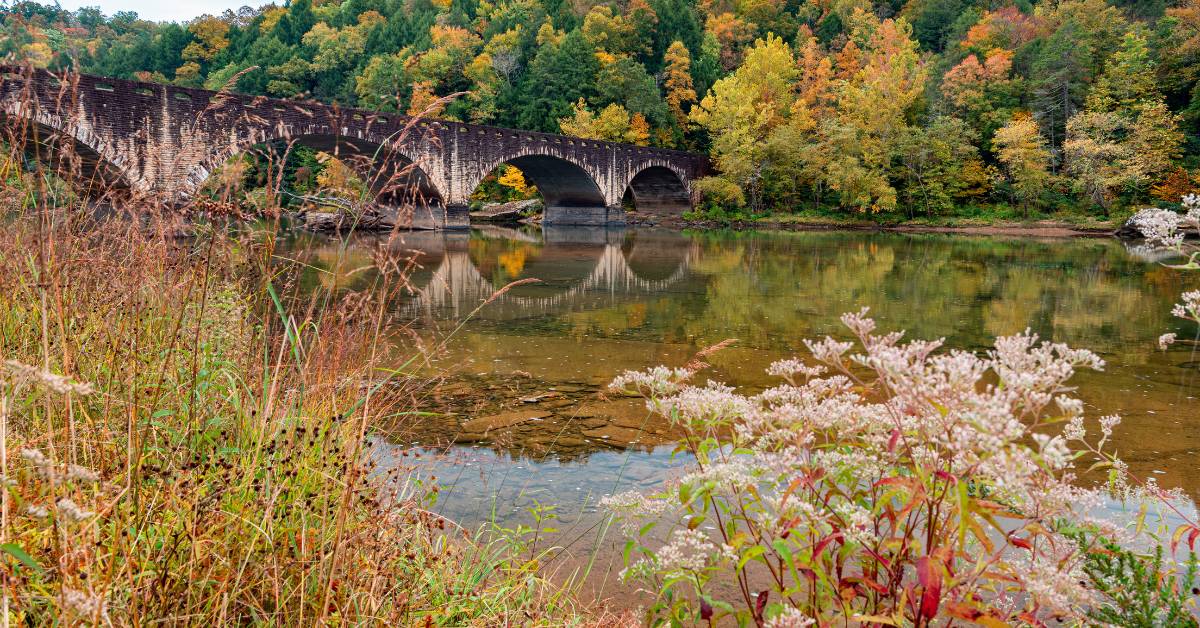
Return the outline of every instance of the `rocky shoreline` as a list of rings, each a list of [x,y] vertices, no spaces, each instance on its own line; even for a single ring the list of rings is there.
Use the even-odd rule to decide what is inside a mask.
[[[451,375],[436,385],[421,409],[430,415],[411,423],[380,426],[390,440],[432,446],[468,445],[488,448],[511,455],[540,459],[578,460],[597,450],[634,448],[646,450],[676,441],[680,435],[667,421],[647,411],[644,399],[608,394],[602,386],[580,381],[547,382],[520,372],[508,376],[467,374]]]

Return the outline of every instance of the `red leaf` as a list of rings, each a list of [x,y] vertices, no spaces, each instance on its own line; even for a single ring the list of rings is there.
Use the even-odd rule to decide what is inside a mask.
[[[1032,544],[1024,539],[1015,536],[1011,536],[1007,538],[1011,544],[1017,547],[1025,549],[1032,550]]]
[[[935,476],[953,485],[957,482],[957,478],[949,473],[943,470],[938,470],[935,472]]]
[[[818,557],[826,546],[831,542],[842,538],[842,534],[839,532],[834,532],[823,539],[814,546],[812,555],[814,560]]]
[[[926,555],[917,560],[916,568],[918,579],[923,588],[920,610],[920,616],[930,618],[935,617],[940,603],[942,584],[942,575],[936,564]]]
[[[869,587],[882,595],[885,595],[889,593],[889,590],[883,585],[869,578],[863,578],[862,583]]]
[[[886,569],[890,571],[891,567],[890,561],[870,548],[865,546],[861,548],[865,551],[881,564]]]
[[[757,597],[755,607],[755,617],[761,620],[763,616],[763,612],[767,603],[769,592],[768,590],[762,590]]]
[[[891,434],[887,447],[887,451],[890,453],[894,452],[896,446],[901,435],[899,428],[894,428]]]
[[[1195,551],[1195,542],[1198,537],[1200,537],[1200,528],[1194,528],[1188,536],[1188,543],[1190,551]]]
[[[712,606],[704,598],[700,598],[700,619],[703,620],[708,621],[712,619],[714,611]]]

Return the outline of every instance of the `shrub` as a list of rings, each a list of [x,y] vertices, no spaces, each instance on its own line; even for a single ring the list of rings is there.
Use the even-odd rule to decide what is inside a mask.
[[[1086,514],[1105,498],[1101,490],[1078,487],[1076,464],[1085,456],[1094,458],[1093,468],[1109,468],[1111,489],[1126,490],[1124,466],[1102,450],[1118,417],[1101,417],[1098,440],[1087,442],[1082,402],[1072,396],[1068,382],[1077,368],[1101,369],[1104,363],[1093,353],[1043,341],[1028,332],[998,339],[988,353],[939,352],[940,341],[901,341],[902,333],[879,333],[864,311],[842,317],[860,346],[830,338],[805,342],[813,359],[778,361],[767,371],[787,382],[751,396],[717,383],[687,384],[696,367],[627,373],[612,383],[615,388],[647,395],[650,408],[682,426],[687,435],[680,447],[695,456],[695,469],[658,494],[621,494],[606,501],[630,530],[643,523],[637,539],[628,542],[626,577],[647,581],[660,596],[650,614],[676,622],[732,618],[743,624],[782,626],[853,622],[923,626],[938,618],[955,618],[986,625],[1047,622],[1052,619],[1087,620],[1087,609],[1101,600],[1084,573],[1089,550],[1054,525],[1064,518],[1120,538],[1121,531]],[[648,533],[665,521],[674,525],[665,544],[651,544]],[[733,594],[724,595],[717,584],[731,582]]]

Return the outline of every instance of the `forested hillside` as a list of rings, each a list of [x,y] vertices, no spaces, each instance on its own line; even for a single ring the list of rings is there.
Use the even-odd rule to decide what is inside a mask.
[[[785,211],[800,207],[840,208],[848,212],[953,213],[957,207],[1002,204],[1028,212],[1071,205],[1099,213],[1155,199],[1175,200],[1196,187],[1200,149],[1200,0],[1054,1],[962,0],[534,0],[294,0],[284,6],[247,7],[183,24],[149,23],[128,12],[106,17],[92,8],[73,12],[25,1],[0,11],[0,55],[47,67],[219,89],[352,104],[382,110],[422,112],[439,97],[465,92],[434,115],[451,119],[711,152],[722,174],[702,182],[709,205]]]

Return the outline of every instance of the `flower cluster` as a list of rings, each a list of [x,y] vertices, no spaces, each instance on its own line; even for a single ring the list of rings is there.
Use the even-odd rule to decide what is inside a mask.
[[[0,365],[0,383],[7,382],[15,388],[20,388],[24,386],[39,386],[48,391],[63,394],[71,393],[77,395],[84,396],[92,394],[94,390],[90,384],[77,382],[65,376],[57,374],[13,360],[8,360]]]
[[[1200,245],[1190,244],[1186,242],[1187,230],[1200,234],[1200,195],[1191,194],[1182,198],[1183,214],[1166,209],[1150,208],[1141,210],[1131,219],[1131,223],[1139,229],[1151,247],[1173,251],[1185,258],[1185,262],[1171,267],[1186,270],[1200,270]],[[1183,293],[1180,303],[1176,304],[1172,310],[1174,316],[1200,323],[1200,290]],[[1178,339],[1175,333],[1167,333],[1159,337],[1159,348],[1166,348]]]
[[[1087,445],[1084,406],[1067,382],[1080,369],[1103,369],[1103,361],[1093,353],[1041,340],[1031,332],[1000,338],[986,354],[940,350],[941,341],[903,341],[901,333],[879,333],[865,310],[842,318],[857,342],[827,338],[806,342],[813,361],[789,360],[773,363],[768,372],[789,382],[749,396],[721,384],[686,385],[687,373],[664,368],[622,375],[613,385],[626,390],[632,383],[648,396],[648,406],[682,425],[696,464],[674,489],[651,495],[622,494],[604,502],[623,520],[665,519],[679,525],[666,545],[641,547],[641,557],[625,573],[660,584],[659,612],[686,621],[679,599],[699,599],[707,614],[718,608],[740,621],[795,626],[841,622],[859,614],[921,624],[941,613],[975,621],[985,616],[998,623],[1083,615],[1092,595],[1079,576],[1081,549],[1054,529],[1056,520],[1088,521],[1087,511],[1102,503],[1101,491],[1077,487],[1075,464],[1082,454],[1098,456],[1119,485],[1124,467],[1100,450],[1120,418],[1106,417],[1100,421],[1101,442]],[[734,599],[721,599],[712,584],[719,579],[736,583]],[[763,582],[773,583],[770,591],[751,593]]]

